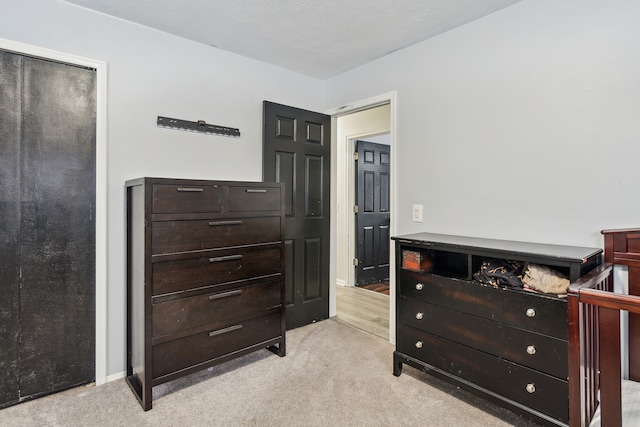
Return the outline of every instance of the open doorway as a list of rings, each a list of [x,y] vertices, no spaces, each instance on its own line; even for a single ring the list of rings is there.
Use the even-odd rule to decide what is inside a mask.
[[[391,104],[387,102],[364,107],[336,117],[336,159],[337,163],[336,174],[336,191],[338,210],[336,229],[336,314],[337,320],[378,336],[391,340],[392,322],[391,290],[381,293],[368,290],[358,286],[358,269],[367,263],[362,250],[358,251],[358,220],[356,211],[365,207],[354,208],[358,205],[357,174],[357,163],[354,158],[359,140],[377,143],[385,142],[388,147],[391,143]],[[391,277],[388,268],[390,256],[388,245],[381,256],[386,259],[377,264],[387,264],[387,271],[384,278],[380,278],[380,283]],[[375,236],[379,240],[389,240],[391,220],[387,218],[384,228],[385,236]],[[392,194],[388,194],[387,208],[390,212]],[[392,174],[387,170],[385,179],[389,180]],[[372,232],[369,237],[373,239],[373,228],[369,227]],[[394,187],[389,184],[389,192]]]

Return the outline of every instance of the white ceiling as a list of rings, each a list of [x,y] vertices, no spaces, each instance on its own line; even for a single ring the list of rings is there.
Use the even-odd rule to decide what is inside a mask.
[[[322,79],[328,78],[482,17],[522,0],[209,0],[64,0],[69,3],[100,12],[275,65],[310,76]]]

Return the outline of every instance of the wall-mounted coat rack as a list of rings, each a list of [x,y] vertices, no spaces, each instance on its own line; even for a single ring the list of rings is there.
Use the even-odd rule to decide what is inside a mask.
[[[159,116],[157,118],[157,125],[160,127],[210,134],[214,134],[232,137],[240,137],[240,130],[236,128],[207,124],[204,120],[199,120],[196,122]]]

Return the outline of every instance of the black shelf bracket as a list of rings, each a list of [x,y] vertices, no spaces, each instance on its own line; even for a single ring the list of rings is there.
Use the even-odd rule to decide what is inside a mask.
[[[236,128],[208,124],[204,120],[190,121],[159,116],[157,118],[157,123],[158,127],[168,128],[187,131],[209,134],[213,134],[232,137],[240,137],[240,130]]]

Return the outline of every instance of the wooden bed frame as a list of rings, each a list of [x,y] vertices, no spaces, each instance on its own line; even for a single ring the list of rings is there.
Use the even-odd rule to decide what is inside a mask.
[[[640,401],[625,402],[626,394],[622,396],[622,383],[620,323],[621,311],[628,311],[628,343],[629,381],[624,383],[640,388],[640,229],[603,230],[605,245],[605,263],[569,286],[568,294],[569,384],[569,415],[571,427],[589,426],[598,410],[602,426],[623,426],[623,408],[640,407]],[[613,291],[613,273],[615,265],[627,266],[629,291],[627,296]],[[624,425],[630,425],[628,419]]]

